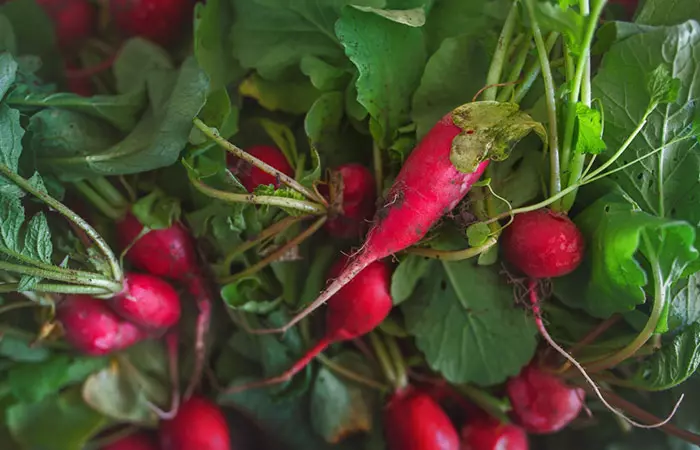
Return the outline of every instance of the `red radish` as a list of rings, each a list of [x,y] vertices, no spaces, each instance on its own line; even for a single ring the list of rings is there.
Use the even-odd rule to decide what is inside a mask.
[[[62,50],[74,50],[95,32],[97,21],[97,11],[89,0],[36,0],[39,5],[53,21],[58,45]]]
[[[149,435],[145,433],[136,433],[119,440],[102,448],[102,450],[160,450],[154,439]]]
[[[161,450],[231,450],[229,429],[225,418],[218,406],[203,397],[194,396],[181,405],[177,415],[171,420],[161,421],[159,427],[159,438]]]
[[[336,169],[340,174],[343,180],[342,201],[342,213],[330,218],[324,227],[332,237],[346,238],[358,237],[364,224],[370,220],[375,210],[376,193],[375,186],[375,181],[370,170],[360,164],[351,163],[340,166]]]
[[[463,426],[461,430],[461,450],[528,450],[529,446],[527,436],[523,429],[513,424],[503,424],[491,417],[476,417]]]
[[[152,329],[163,329],[171,327],[179,321],[181,311],[179,295],[171,285],[159,278],[151,275],[134,273],[129,273],[125,275],[124,286],[124,291],[109,300],[113,309],[120,315],[131,322],[143,328]]]
[[[329,300],[326,313],[325,336],[288,370],[281,375],[276,377],[233,387],[227,392],[231,393],[286,381],[304,368],[330,345],[337,342],[354,339],[368,333],[378,326],[388,315],[392,309],[393,303],[390,293],[390,284],[391,274],[388,266],[383,262],[374,262]],[[343,255],[331,268],[329,276],[333,277],[341,273],[347,263],[348,258]]]
[[[558,277],[569,273],[576,269],[583,259],[584,251],[584,238],[576,226],[566,215],[546,209],[541,209],[516,215],[511,225],[504,231],[501,241],[506,259],[527,276],[533,278],[541,278]]]
[[[388,450],[458,450],[460,446],[459,437],[455,428],[446,414],[430,396],[411,387],[398,390],[390,399],[384,413],[384,427]]]
[[[196,327],[195,349],[196,359],[192,378],[184,396],[188,397],[197,385],[202,374],[206,350],[205,342],[211,314],[212,296],[205,279],[198,265],[196,251],[192,237],[181,223],[177,222],[165,229],[150,230],[142,235],[144,227],[133,214],[128,213],[117,225],[117,233],[120,244],[123,248],[131,246],[126,256],[130,262],[137,267],[154,275],[170,278],[185,283],[190,293],[196,298],[199,311]]]
[[[145,38],[164,46],[171,44],[182,35],[183,30],[191,18],[195,2],[191,0],[110,0],[109,4],[111,16],[119,29],[127,35]]]
[[[562,429],[578,416],[582,408],[585,394],[584,389],[567,386],[564,382],[554,375],[543,371],[533,365],[529,365],[524,368],[519,375],[508,380],[506,388],[512,407],[512,413],[519,424],[529,432],[541,434],[553,433]]]
[[[280,180],[256,167],[254,167],[247,162],[228,154],[228,164],[231,171],[241,182],[241,183],[249,192],[253,192],[256,187],[260,185],[274,185],[276,188],[280,186]],[[271,146],[261,145],[248,148],[246,152],[290,177],[294,175],[294,171],[284,155],[280,150]]]
[[[409,156],[398,175],[387,196],[384,206],[379,209],[375,215],[374,222],[360,251],[352,257],[348,265],[333,283],[324,290],[314,302],[293,318],[284,326],[278,329],[258,330],[257,333],[284,332],[297,323],[328,300],[365,268],[376,261],[400,251],[419,242],[439,219],[455,207],[461,201],[489,164],[488,159],[480,163],[473,173],[463,173],[457,170],[450,160],[452,142],[462,131],[454,122],[451,113],[443,117],[422,140]]]
[[[57,318],[62,324],[65,331],[66,340],[72,344],[75,348],[84,353],[97,356],[104,355],[127,348],[146,337],[145,333],[135,325],[121,318],[109,308],[107,302],[87,295],[68,295],[59,305],[56,312]]]

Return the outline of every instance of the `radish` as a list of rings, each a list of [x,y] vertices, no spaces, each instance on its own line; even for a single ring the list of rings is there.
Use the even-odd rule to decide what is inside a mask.
[[[384,414],[384,427],[388,450],[458,450],[460,446],[459,437],[455,428],[446,414],[430,396],[409,386],[399,390],[392,396],[386,406]]]
[[[88,38],[94,34],[97,22],[97,11],[89,0],[36,0],[39,5],[53,21],[58,46],[63,50],[74,50],[78,47]]]
[[[342,178],[343,185],[340,202],[342,206],[342,212],[330,217],[324,226],[332,237],[346,238],[358,237],[364,224],[370,220],[375,210],[376,193],[375,188],[375,181],[370,170],[360,164],[352,163],[340,166],[336,170]]]
[[[463,426],[461,430],[461,450],[528,450],[529,446],[527,436],[523,429],[513,424],[503,424],[491,417],[476,417]]]
[[[280,185],[280,180],[256,167],[228,153],[227,157],[230,171],[238,178],[241,183],[249,192],[253,192],[258,185],[272,185],[277,189]],[[293,176],[294,171],[284,155],[280,150],[271,146],[262,145],[249,148],[246,152],[288,176]]]
[[[362,248],[351,259],[349,263],[333,283],[324,290],[316,300],[293,318],[284,326],[277,329],[257,330],[258,333],[284,332],[297,323],[328,300],[365,268],[374,262],[404,249],[419,242],[437,221],[456,206],[480,177],[489,163],[488,159],[480,162],[474,172],[464,173],[457,170],[450,160],[452,141],[463,131],[454,122],[451,113],[443,117],[422,140],[409,156],[388,193],[385,204],[377,212]]]
[[[127,35],[145,38],[164,46],[171,44],[183,34],[183,30],[191,18],[195,2],[191,0],[110,0],[109,5],[111,15],[118,28]]]
[[[390,284],[391,274],[388,266],[383,262],[375,262],[370,265],[355,278],[329,300],[326,313],[325,336],[288,370],[277,377],[236,386],[228,390],[229,393],[239,392],[248,389],[287,381],[304,368],[317,356],[333,343],[354,339],[368,333],[377,327],[388,315],[392,309],[393,303],[390,293]],[[341,273],[349,259],[343,255],[330,269],[331,278]]]
[[[102,450],[159,450],[158,446],[153,438],[149,435],[145,433],[136,433],[114,442],[102,448]]]
[[[180,317],[180,303],[178,294],[173,287],[161,279],[147,274],[127,273],[124,282],[125,290],[109,300],[113,309],[120,315],[131,322],[143,328],[152,329],[166,329],[177,323]]]
[[[159,440],[161,450],[231,450],[230,434],[226,419],[218,406],[203,397],[194,396],[182,404],[176,416],[171,420],[164,420],[159,423]]]
[[[504,231],[501,241],[506,259],[527,276],[533,278],[544,278],[557,277],[568,274],[577,268],[583,259],[584,251],[584,238],[576,226],[566,215],[546,209],[537,210],[516,215],[511,225]]]
[[[135,325],[121,318],[109,308],[107,301],[98,299],[87,295],[69,295],[57,306],[56,317],[63,325],[66,340],[83,353],[96,356],[103,355],[127,348],[145,338],[146,334]]]
[[[520,425],[529,432],[540,434],[553,433],[562,429],[577,417],[582,409],[585,393],[582,388],[569,387],[554,375],[543,371],[533,365],[529,365],[524,368],[519,375],[507,381],[506,390],[512,406],[512,414]]]
[[[192,237],[181,223],[176,222],[167,228],[144,231],[144,227],[133,214],[128,213],[117,225],[117,233],[120,244],[124,248],[129,247],[126,257],[135,266],[154,275],[165,277],[185,283],[189,291],[197,300],[199,315],[197,319],[195,348],[196,358],[193,375],[185,395],[188,398],[201,378],[206,350],[205,342],[211,314],[212,295],[198,264],[196,251]]]

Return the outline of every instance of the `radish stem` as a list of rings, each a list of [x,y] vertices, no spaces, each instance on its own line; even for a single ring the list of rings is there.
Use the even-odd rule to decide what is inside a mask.
[[[512,101],[516,103],[520,103],[530,90],[535,81],[538,77],[541,71],[541,67],[539,61],[537,60],[532,62],[526,72],[522,82],[518,88],[514,92]],[[545,46],[548,57],[555,45],[559,37],[559,33],[553,32],[548,35]]]
[[[516,83],[519,79],[527,60],[527,59],[532,43],[532,39],[527,39],[522,42],[515,56],[511,71],[505,81],[509,83]],[[506,86],[499,92],[497,97],[497,101],[504,102],[510,101],[515,89],[513,84]]]
[[[390,388],[386,385],[370,378],[368,378],[349,369],[333,361],[322,354],[318,354],[317,359],[330,370],[348,379],[380,391],[386,391]]]
[[[486,86],[492,86],[485,90],[483,94],[485,101],[492,101],[496,100],[497,94],[497,89],[496,85],[500,82],[501,75],[510,45],[511,38],[514,30],[518,15],[518,2],[515,0],[512,4],[498,40],[497,46],[491,62],[486,81]]]
[[[392,387],[396,387],[397,383],[397,374],[391,362],[391,358],[386,347],[376,332],[371,332],[369,335],[370,340],[380,366],[385,377]]]
[[[115,221],[120,219],[123,216],[124,212],[116,208],[107,201],[90,186],[84,181],[78,181],[73,183],[77,190],[94,206],[104,215],[108,218]]]
[[[497,239],[493,237],[489,237],[483,245],[460,250],[440,250],[427,248],[413,247],[406,250],[407,253],[439,260],[448,261],[459,261],[469,259],[479,255],[487,251],[497,243]]]

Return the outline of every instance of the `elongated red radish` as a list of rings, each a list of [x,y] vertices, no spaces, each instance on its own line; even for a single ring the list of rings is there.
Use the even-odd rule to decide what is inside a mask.
[[[58,46],[63,50],[74,50],[95,33],[97,22],[97,10],[89,0],[37,0],[37,3],[53,21]]]
[[[110,0],[108,3],[110,16],[121,32],[126,35],[143,37],[161,45],[170,45],[183,34],[183,29],[191,19],[194,3],[190,0]]]
[[[148,434],[141,432],[126,437],[112,443],[102,448],[102,450],[159,450],[156,440]]]
[[[476,417],[468,421],[462,428],[460,432],[461,442],[461,450],[528,450],[529,447],[527,435],[523,429],[513,424],[504,424],[491,417]]]
[[[177,415],[171,420],[161,421],[159,427],[159,440],[161,450],[231,450],[230,434],[226,419],[218,406],[203,397],[193,396],[182,404]]]
[[[227,160],[231,172],[238,178],[241,183],[249,192],[253,192],[258,185],[272,185],[276,188],[280,186],[280,180],[256,167],[228,153]],[[294,171],[284,155],[280,150],[275,147],[264,145],[249,147],[246,152],[288,176],[293,176]]]
[[[505,258],[523,273],[532,278],[546,278],[563,276],[575,270],[580,264],[583,259],[585,245],[583,236],[574,223],[566,215],[546,209],[537,210],[516,215],[511,225],[506,228],[501,239],[502,246]]]
[[[282,382],[287,381],[304,368],[317,356],[333,343],[357,338],[375,329],[390,313],[393,303],[390,293],[390,282],[391,274],[389,268],[384,262],[379,261],[371,264],[354,279],[347,284],[328,301],[328,307],[326,313],[325,336],[288,370],[279,376],[232,387],[226,391],[232,393]],[[343,255],[332,267],[330,271],[330,277],[337,276],[346,265],[347,257]]]
[[[422,140],[409,156],[399,173],[386,198],[385,204],[375,214],[374,222],[361,249],[351,259],[340,275],[320,294],[318,298],[281,328],[254,331],[259,334],[284,332],[297,323],[327,301],[371,263],[405,249],[419,242],[436,222],[459,203],[488,166],[489,160],[482,161],[473,173],[464,173],[457,170],[450,160],[452,142],[462,131],[454,122],[451,113],[443,117]]]
[[[428,395],[410,386],[398,391],[392,396],[386,406],[384,413],[384,428],[388,450],[459,450],[460,444],[458,433],[449,418],[436,402]]]
[[[84,295],[73,294],[66,297],[57,307],[56,316],[64,328],[66,340],[82,353],[95,356],[104,355],[127,348],[145,338],[147,334],[135,325],[121,318],[109,308],[107,301]]]
[[[179,295],[172,286],[160,278],[151,275],[136,273],[126,273],[124,283],[124,291],[109,300],[111,306],[119,315],[143,328],[152,329],[166,329],[177,323],[181,313]]]
[[[359,237],[364,226],[368,223],[375,211],[376,195],[375,181],[372,172],[361,164],[351,163],[342,165],[334,170],[340,174],[343,182],[342,199],[342,213],[331,216],[324,226],[328,233],[333,237],[346,238]]]
[[[206,336],[211,316],[212,294],[198,265],[198,260],[194,243],[192,237],[181,223],[176,222],[167,228],[150,230],[144,233],[144,227],[134,215],[129,212],[117,225],[117,233],[120,244],[123,248],[129,247],[126,257],[135,266],[152,274],[176,280],[184,283],[197,302],[199,313],[196,326],[195,349],[196,358],[190,383],[185,392],[186,399],[191,395],[202,376],[206,353]]]
[[[562,429],[578,416],[583,406],[585,395],[584,389],[568,386],[560,379],[554,375],[543,371],[532,365],[527,365],[519,375],[508,380],[506,390],[512,406],[512,414],[520,425],[530,433],[544,434],[553,433]]]

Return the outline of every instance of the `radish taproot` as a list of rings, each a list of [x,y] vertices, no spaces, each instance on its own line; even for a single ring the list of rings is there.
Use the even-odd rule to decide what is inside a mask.
[[[585,393],[583,389],[568,386],[559,378],[532,365],[527,365],[519,375],[508,380],[506,384],[506,389],[512,408],[512,413],[518,424],[530,433],[543,434],[553,433],[562,429],[577,417],[583,408]]]
[[[161,450],[231,450],[230,434],[226,419],[218,406],[203,397],[193,396],[181,405],[177,414],[172,420],[162,420],[159,425],[159,440]]]
[[[75,50],[86,40],[95,33],[97,22],[97,11],[90,0],[37,0],[37,4],[42,8],[51,19],[54,25],[54,30],[59,48],[65,51]]]
[[[86,354],[95,356],[104,355],[126,348],[138,342],[146,337],[146,333],[135,325],[120,317],[109,308],[107,301],[95,298],[88,295],[73,294],[67,296],[57,307],[56,315],[64,330],[66,340],[78,350]]]
[[[137,273],[126,273],[124,281],[124,290],[109,300],[112,309],[124,318],[141,327],[152,330],[169,328],[177,323],[180,317],[181,311],[179,296],[175,289],[161,278],[150,275]]]
[[[510,263],[530,278],[547,278],[563,276],[575,270],[581,263],[584,253],[584,238],[574,223],[564,214],[555,212],[548,209],[541,209],[516,215],[511,225],[506,228],[501,239],[502,246],[505,257]]]
[[[148,434],[141,432],[125,437],[101,448],[103,450],[159,450],[156,440]]]
[[[164,46],[170,45],[182,35],[183,30],[192,15],[194,4],[193,0],[110,0],[109,5],[111,16],[120,31],[129,36],[137,36],[147,39]]]
[[[190,384],[186,392],[186,398],[191,394],[202,375],[206,350],[206,334],[209,327],[211,313],[212,295],[205,278],[199,267],[196,249],[192,237],[179,221],[166,228],[145,230],[143,225],[133,214],[129,213],[117,224],[118,241],[123,248],[128,248],[126,258],[135,266],[151,274],[179,281],[185,284],[188,290],[196,300],[199,311],[196,324],[195,349],[196,359]]]
[[[459,450],[460,444],[458,433],[449,418],[437,403],[429,395],[409,386],[400,389],[392,395],[385,408],[384,415],[384,428],[388,450]]]
[[[279,376],[232,387],[226,392],[233,393],[287,381],[304,368],[317,356],[333,343],[354,339],[370,332],[383,322],[392,309],[393,303],[390,293],[390,286],[391,274],[388,266],[384,262],[378,261],[371,264],[354,279],[346,285],[329,300],[326,312],[325,335],[301,358],[288,370]],[[342,272],[349,259],[343,255],[331,268],[329,274],[331,279]]]
[[[332,237],[346,238],[359,237],[364,225],[370,221],[375,210],[376,193],[374,177],[370,170],[360,164],[351,163],[342,165],[335,169],[342,179],[342,191],[339,203],[342,209],[338,214],[332,215],[326,223],[325,228]]]
[[[277,189],[280,185],[280,180],[258,168],[228,153],[227,161],[230,171],[236,176],[247,191],[252,192],[260,185],[272,185]],[[290,177],[294,175],[294,171],[283,153],[275,147],[264,145],[249,147],[246,152],[258,159]]]
[[[418,243],[441,217],[451,211],[464,197],[475,182],[479,179],[489,163],[489,159],[480,158],[475,170],[469,173],[460,172],[453,164],[450,159],[453,140],[464,131],[454,123],[453,113],[448,113],[427,134],[409,156],[399,173],[388,193],[384,205],[376,212],[373,223],[362,247],[351,259],[343,271],[313,302],[281,328],[255,331],[260,334],[285,332],[328,300],[370,264]]]
[[[461,441],[461,450],[528,450],[529,447],[527,435],[523,429],[513,424],[505,424],[500,422],[494,418],[486,416],[479,416],[469,420],[461,429],[460,433]]]

